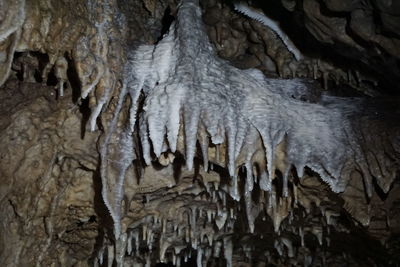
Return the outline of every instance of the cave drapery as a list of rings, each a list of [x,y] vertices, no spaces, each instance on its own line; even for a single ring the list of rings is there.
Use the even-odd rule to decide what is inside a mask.
[[[381,33],[372,36],[353,24],[361,20],[368,27],[367,15],[362,15],[357,7],[339,6],[328,0],[321,8],[318,1],[304,0],[301,9],[296,1],[281,1],[280,12],[287,16],[296,9],[306,17],[302,30],[314,36],[313,44],[324,43],[321,49],[326,53],[326,43],[341,47],[338,42],[353,49],[341,64],[329,59],[312,59],[309,51],[286,34],[285,27],[267,16],[268,10],[241,3],[189,0],[163,2],[151,1],[4,1],[0,4],[2,8],[0,29],[1,55],[0,76],[3,118],[0,123],[2,136],[0,210],[3,215],[0,244],[1,262],[7,266],[31,266],[34,256],[36,265],[152,266],[158,263],[205,266],[324,265],[393,265],[400,256],[396,239],[398,232],[398,164],[400,147],[398,98],[393,87],[398,79],[390,63],[360,67],[353,73],[344,67],[359,60],[371,64],[400,56],[394,45],[399,39],[386,37]],[[337,26],[343,24],[342,13],[351,10],[351,26],[358,37],[333,31],[330,36],[314,19],[329,14],[327,21]],[[342,86],[353,93],[343,95],[338,91]],[[379,48],[366,46],[366,41],[379,43]],[[376,1],[377,10],[385,11],[382,2]],[[137,8],[137,17],[130,15],[130,8]],[[391,20],[381,15],[387,26]]]

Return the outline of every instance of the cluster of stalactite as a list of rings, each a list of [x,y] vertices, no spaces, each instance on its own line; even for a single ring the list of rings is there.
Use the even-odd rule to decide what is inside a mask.
[[[382,108],[379,101],[369,102],[365,99],[343,98],[314,93],[312,85],[302,80],[283,80],[266,78],[257,70],[241,70],[216,57],[202,23],[201,10],[197,2],[188,0],[180,3],[176,20],[162,40],[155,45],[140,46],[130,53],[124,72],[124,82],[115,106],[114,117],[108,125],[103,143],[100,150],[101,160],[102,196],[114,222],[116,263],[122,264],[126,249],[126,240],[130,240],[122,212],[126,180],[132,177],[133,162],[142,160],[149,166],[155,160],[166,166],[178,152],[185,156],[185,169],[192,171],[198,146],[205,171],[212,169],[215,163],[227,170],[229,180],[221,194],[214,193],[210,202],[217,203],[217,210],[207,217],[215,218],[215,225],[219,231],[203,229],[197,231],[197,222],[206,226],[206,221],[197,208],[186,206],[186,212],[189,220],[184,231],[172,223],[168,224],[166,218],[152,218],[153,225],[161,227],[159,260],[163,261],[167,250],[176,239],[183,239],[197,251],[197,263],[201,265],[203,261],[203,249],[200,244],[205,232],[211,231],[213,236],[234,234],[236,212],[226,210],[226,193],[234,200],[244,199],[244,211],[246,215],[250,233],[254,233],[254,223],[261,210],[260,203],[267,203],[267,213],[272,217],[275,232],[279,232],[281,221],[289,214],[283,207],[288,207],[292,196],[297,203],[297,189],[293,182],[289,198],[289,176],[294,172],[302,179],[306,166],[317,173],[334,192],[343,192],[351,179],[363,178],[367,197],[373,197],[373,178],[383,191],[387,192],[396,176],[397,162],[388,160],[387,155],[396,155],[398,129],[397,125],[385,124],[385,120],[391,121],[396,110],[395,106]],[[367,145],[363,131],[387,130],[386,140],[372,138]],[[146,222],[141,237],[151,246],[154,240]],[[243,189],[238,189],[238,167],[244,167],[246,175]],[[293,250],[288,239],[278,239],[275,249],[286,247],[292,256]],[[271,186],[279,170],[282,183],[278,196]],[[260,194],[260,202],[253,204],[253,193],[255,182],[264,193]],[[313,230],[322,244],[322,230]],[[210,257],[212,245],[205,251],[206,258]],[[224,250],[228,255],[232,254],[229,244]],[[227,265],[231,265],[231,256],[226,256]],[[376,126],[378,113],[382,124]],[[172,236],[163,236],[165,232],[173,232]],[[375,157],[368,156],[372,148]],[[130,202],[125,202],[125,208],[130,206]],[[378,146],[385,149],[373,149]],[[218,207],[219,200],[223,206]]]
[[[391,236],[380,228],[396,224],[394,215],[377,213],[384,205],[388,214],[397,198],[383,201],[379,196],[398,188],[396,181],[400,147],[397,99],[365,98],[378,95],[379,82],[372,76],[364,77],[360,71],[339,67],[333,61],[320,59],[302,52],[302,48],[277,22],[262,11],[243,2],[236,2],[231,5],[217,1],[182,0],[178,4],[171,0],[169,10],[174,17],[170,29],[135,38],[152,44],[137,45],[128,34],[133,19],[118,9],[129,4],[116,1],[1,1],[9,10],[6,16],[0,12],[0,57],[0,85],[8,79],[7,88],[17,80],[20,87],[34,86],[55,91],[55,98],[70,96],[82,107],[86,100],[82,124],[93,133],[85,133],[98,145],[99,159],[87,155],[90,161],[70,160],[72,153],[57,152],[49,159],[51,165],[39,184],[45,188],[54,175],[64,177],[70,168],[80,169],[69,176],[86,176],[92,171],[101,182],[98,192],[107,211],[99,222],[86,214],[82,223],[86,228],[75,233],[71,230],[59,231],[52,219],[45,220],[46,243],[41,248],[40,264],[55,235],[78,255],[77,241],[85,239],[83,259],[93,250],[89,263],[102,266],[154,265],[159,262],[183,265],[188,262],[203,266],[234,266],[271,263],[279,265],[326,265],[362,263],[368,265],[382,261],[382,246],[370,241],[364,243],[380,253],[366,257],[345,249],[332,249],[340,244],[340,238],[349,238],[349,247],[359,245],[357,238],[366,239],[366,233],[353,233],[372,224],[371,232],[385,237],[383,243],[388,244]],[[149,23],[160,26],[165,3],[147,0],[141,6]],[[335,97],[328,89],[333,81],[338,85],[345,84],[357,89],[363,97]],[[63,198],[64,188],[53,200],[50,218]],[[314,1],[306,0],[302,8],[311,22],[314,15],[308,12]],[[381,42],[383,52],[399,54],[386,40]],[[298,8],[296,2],[284,0],[282,5],[291,12]],[[329,40],[317,34],[320,30],[307,24],[310,31],[322,42]],[[360,47],[346,36],[336,38],[351,46]],[[305,78],[321,79],[323,89],[318,85]],[[11,204],[15,214],[19,214],[17,204]],[[371,211],[371,203],[377,203],[375,211]],[[155,34],[164,34],[158,40]]]

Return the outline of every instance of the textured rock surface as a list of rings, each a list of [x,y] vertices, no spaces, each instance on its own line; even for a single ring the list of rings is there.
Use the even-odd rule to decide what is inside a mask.
[[[399,154],[398,113],[398,47],[400,10],[395,1],[305,1],[285,0],[271,4],[255,1],[249,7],[260,14],[281,23],[282,29],[304,56],[298,61],[275,31],[234,11],[232,3],[212,0],[201,1],[202,16],[208,36],[202,34],[202,23],[192,22],[197,15],[177,15],[181,12],[196,12],[190,4],[182,7],[175,1],[4,1],[0,3],[0,83],[4,84],[0,89],[0,264],[6,266],[111,266],[154,265],[159,262],[204,266],[239,266],[292,265],[363,266],[396,264],[399,260],[400,209],[398,169]],[[276,143],[274,164],[277,171],[269,180],[262,175],[272,173],[265,152],[266,142],[254,131],[243,140],[251,141],[233,158],[228,121],[238,122],[236,114],[246,118],[261,132],[264,121],[279,122],[293,142]],[[305,167],[303,175],[287,165],[302,157],[306,147],[312,147],[307,165],[318,163],[324,168],[314,172]],[[326,132],[299,131],[315,127],[312,118],[318,118],[329,126]],[[319,80],[313,84],[297,80],[270,80],[278,76],[292,79],[298,77]],[[341,193],[335,193],[323,180],[334,186],[339,181],[347,181],[340,188]],[[242,69],[259,68],[269,80],[259,72],[234,69],[231,64]],[[185,111],[180,119],[178,103],[179,96]],[[203,123],[195,128],[196,109]],[[368,100],[356,100],[348,96],[369,96]],[[358,156],[351,164],[343,155]],[[260,84],[267,89],[261,94],[254,84]],[[334,169],[343,161],[347,162],[344,169]],[[142,76],[145,87],[135,87]],[[266,133],[271,134],[278,125],[272,125]],[[394,96],[390,101],[384,99],[388,93]],[[335,148],[327,144],[338,139]],[[225,88],[237,79],[230,91]],[[333,98],[328,95],[340,95],[348,98]],[[209,75],[202,76],[205,65]],[[211,50],[229,62],[217,58]],[[206,83],[213,76],[213,86]],[[164,130],[169,140],[164,144]],[[173,18],[175,25],[167,31]],[[176,134],[176,151],[172,148]],[[348,136],[337,139],[344,131]],[[354,147],[360,144],[361,154]],[[219,106],[218,112],[208,112]]]
[[[82,117],[77,106],[71,104],[71,94],[59,101],[55,101],[53,88],[37,84],[12,81],[2,90],[3,101],[1,110],[2,114],[1,149],[1,193],[0,197],[2,218],[1,253],[2,264],[6,266],[20,265],[45,264],[55,261],[64,254],[72,257],[64,257],[68,265],[91,256],[98,231],[98,218],[95,210],[94,187],[97,160],[95,144],[97,134],[86,134],[83,140],[81,135]]]

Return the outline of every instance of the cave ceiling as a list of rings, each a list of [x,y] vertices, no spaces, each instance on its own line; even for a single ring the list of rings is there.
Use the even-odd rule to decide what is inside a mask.
[[[397,266],[400,262],[400,181],[399,177],[400,145],[400,2],[393,0],[275,0],[268,1],[184,0],[0,0],[0,266]]]

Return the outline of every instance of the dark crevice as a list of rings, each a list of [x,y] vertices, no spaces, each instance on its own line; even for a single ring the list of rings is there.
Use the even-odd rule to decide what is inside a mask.
[[[161,22],[162,24],[161,34],[157,39],[157,43],[162,40],[164,35],[167,34],[172,23],[175,19],[175,18],[171,13],[171,8],[169,7],[168,6],[164,13],[164,15]]]
[[[84,139],[88,121],[89,121],[91,110],[89,107],[89,98],[85,98],[87,99],[82,99],[79,105],[79,110],[82,115],[81,124],[81,138]]]
[[[75,63],[73,58],[66,52],[64,55],[67,61],[68,65],[67,72],[68,84],[72,92],[71,96],[72,98],[72,102],[77,104],[79,108],[80,113],[82,114],[81,125],[81,138],[83,139],[85,135],[86,130],[86,126],[90,117],[91,111],[89,104],[89,98],[81,99],[81,82],[79,76],[75,67]]]
[[[93,174],[92,179],[93,177],[94,199],[94,209],[97,215],[92,215],[89,220],[97,221],[98,225],[98,235],[97,235],[93,251],[91,258],[91,262],[97,261],[97,255],[100,249],[104,248],[105,235],[110,239],[112,239],[114,235],[113,232],[113,221],[107,208],[104,203],[101,192],[102,192],[102,186],[100,172],[100,158],[99,163],[97,169]]]
[[[79,76],[75,67],[75,63],[73,58],[67,53],[65,53],[64,56],[66,59],[68,63],[67,73],[68,81],[72,91],[72,99],[73,103],[76,103],[80,97],[81,91],[81,82],[79,78]]]
[[[58,80],[56,76],[55,77],[55,72],[54,67],[53,67],[48,74],[48,75],[46,83],[47,86],[57,86],[58,84]]]

